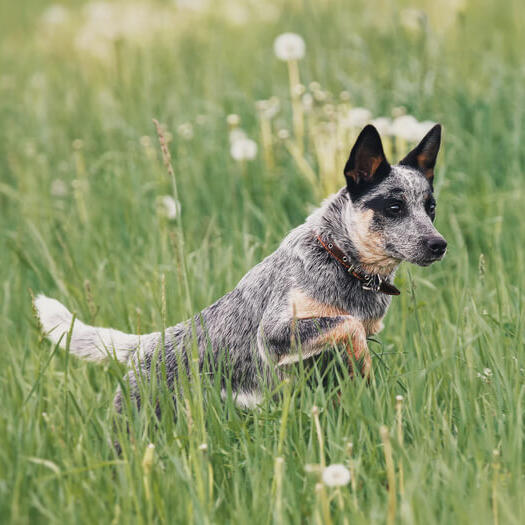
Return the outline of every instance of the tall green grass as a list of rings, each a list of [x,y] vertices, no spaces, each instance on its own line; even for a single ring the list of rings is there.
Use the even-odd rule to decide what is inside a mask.
[[[203,12],[176,11],[173,2],[148,3],[152,9],[171,19],[169,28],[136,40],[118,39],[104,58],[77,49],[73,43],[83,21],[82,1],[69,3],[69,21],[51,31],[42,25],[43,2],[3,2],[0,18],[0,259],[2,344],[0,354],[0,521],[4,523],[222,523],[387,522],[389,489],[380,425],[388,427],[396,478],[396,521],[402,523],[520,523],[523,518],[524,323],[523,304],[525,242],[523,225],[525,102],[521,3],[472,0],[460,9],[451,2],[418,4],[429,15],[419,29],[406,27],[407,12],[394,2],[372,1],[274,2],[264,12],[254,3],[241,24],[231,1],[222,0]],[[403,294],[394,300],[378,342],[373,342],[375,378],[370,385],[331,371],[327,387],[297,371],[295,381],[282,384],[279,402],[269,395],[259,410],[245,411],[220,398],[215,384],[186,385],[186,400],[176,419],[165,417],[156,423],[151,406],[137,414],[127,407],[129,435],[120,427],[121,456],[115,454],[112,398],[125,370],[115,363],[96,366],[75,360],[41,339],[31,308],[31,290],[57,297],[86,322],[144,333],[178,322],[230,290],[251,267],[277,247],[281,238],[304,218],[320,197],[282,145],[275,144],[276,168],[266,169],[261,150],[254,161],[241,166],[230,158],[226,114],[239,113],[243,129],[260,142],[255,100],[278,95],[283,106],[275,127],[290,127],[291,118],[286,67],[273,56],[272,40],[283,31],[295,31],[304,37],[308,50],[300,65],[302,82],[316,81],[335,95],[347,89],[353,103],[384,115],[401,105],[418,118],[440,121],[445,125],[444,146],[437,171],[438,227],[450,243],[445,261],[426,269],[403,266],[396,280]],[[158,118],[173,135],[170,145],[181,204],[180,223],[167,221],[157,210],[156,197],[172,193],[172,182],[163,167],[151,118]],[[318,464],[345,463],[353,472],[353,482],[339,491],[319,485]],[[397,439],[395,396],[404,395],[402,414],[403,446]],[[193,124],[194,138],[185,141],[176,131],[185,121]],[[311,407],[318,406],[323,457]],[[53,195],[52,187],[57,178],[68,189],[64,196]],[[307,160],[315,167],[315,155],[307,149]],[[180,230],[185,240],[181,261]]]

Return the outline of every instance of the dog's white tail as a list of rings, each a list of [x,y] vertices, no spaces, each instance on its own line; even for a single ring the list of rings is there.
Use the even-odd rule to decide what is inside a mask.
[[[75,318],[69,349],[70,353],[76,356],[89,361],[101,361],[114,356],[119,362],[126,362],[130,356],[138,347],[140,343],[140,336],[128,334],[112,329],[88,326]],[[45,296],[41,294],[34,301],[35,306],[45,335],[52,343],[57,344],[60,339],[60,348],[66,348],[67,339],[73,317],[71,312],[57,300]]]

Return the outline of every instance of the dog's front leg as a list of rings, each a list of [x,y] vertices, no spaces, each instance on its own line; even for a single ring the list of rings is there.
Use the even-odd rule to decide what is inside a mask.
[[[348,315],[339,315],[332,317],[322,317],[303,319],[296,319],[292,318],[285,321],[272,319],[265,320],[261,324],[259,336],[259,349],[266,361],[270,358],[280,366],[306,359],[319,354],[330,345],[344,346],[350,360],[362,361],[362,374],[368,376],[371,369],[371,360],[366,340],[366,333],[362,321]]]

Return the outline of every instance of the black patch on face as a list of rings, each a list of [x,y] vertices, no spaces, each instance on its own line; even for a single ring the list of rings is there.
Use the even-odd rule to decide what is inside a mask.
[[[364,202],[364,207],[371,209],[375,212],[375,216],[379,215],[389,219],[399,219],[404,217],[408,214],[407,206],[403,198],[402,199],[403,190],[399,188],[394,188],[387,194],[374,197]]]
[[[435,212],[436,202],[433,196],[433,194],[429,194],[425,200],[425,209],[427,213],[433,222],[435,219]]]
[[[373,178],[369,180],[362,178],[357,182],[350,178],[347,178],[347,188],[353,202],[355,202],[361,198],[386,179],[389,175],[391,171],[391,167],[387,162],[383,162],[377,169]]]

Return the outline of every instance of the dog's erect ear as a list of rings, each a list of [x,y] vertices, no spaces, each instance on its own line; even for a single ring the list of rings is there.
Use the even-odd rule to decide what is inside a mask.
[[[375,127],[371,125],[367,125],[361,132],[357,139],[355,144],[352,149],[344,170],[348,190],[352,198],[356,198],[365,193],[373,186],[377,184],[387,176],[391,168],[384,154],[381,140],[378,132]]]
[[[421,171],[429,181],[432,184],[434,176],[434,169],[441,142],[441,124],[436,124],[425,136],[421,141],[399,164],[415,168]]]

